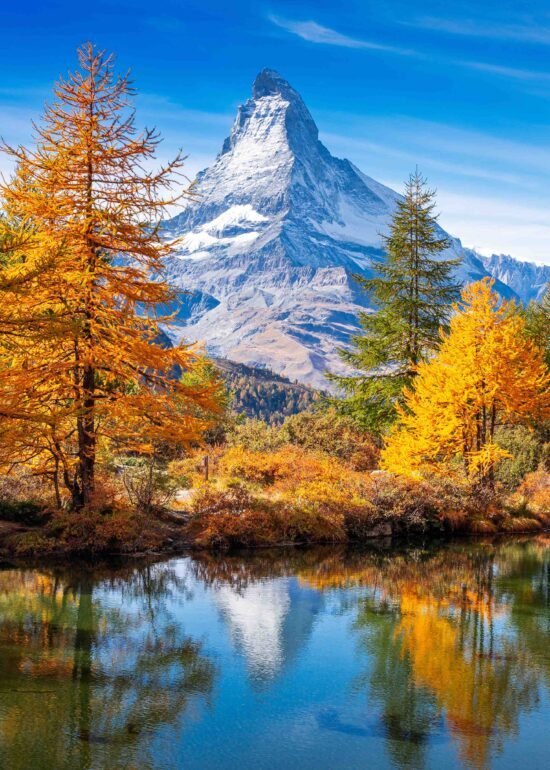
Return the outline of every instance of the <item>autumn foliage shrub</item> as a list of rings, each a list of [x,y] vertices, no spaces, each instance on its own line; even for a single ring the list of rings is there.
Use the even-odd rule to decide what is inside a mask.
[[[298,447],[315,453],[322,452],[349,464],[353,470],[369,470],[377,467],[379,456],[379,447],[372,436],[367,432],[360,430],[352,418],[338,414],[335,409],[331,408],[324,411],[318,410],[305,411],[288,417],[280,427],[268,425],[259,420],[250,419],[234,426],[228,437],[228,445],[256,452],[276,452],[285,447]]]
[[[44,493],[44,486],[41,480],[25,473],[20,469],[16,469],[8,475],[0,474],[0,520],[10,521],[18,523],[31,525],[41,523],[47,515],[48,504],[51,500],[49,495]]]
[[[253,419],[247,419],[232,426],[232,428],[227,437],[227,443],[231,446],[236,446],[253,451],[273,451],[279,449],[285,442],[285,438],[280,427],[269,425],[261,420]]]
[[[255,452],[239,447],[230,447],[223,456],[220,462],[220,469],[221,473],[231,478],[236,478],[263,485],[270,485],[284,476],[287,471],[287,467],[290,457],[282,450],[271,452]]]
[[[517,488],[522,482],[526,474],[534,472],[542,461],[544,446],[536,432],[524,425],[500,427],[496,432],[496,440],[500,447],[508,452],[508,456],[502,459],[495,470],[495,479],[510,491]]]
[[[543,469],[542,469],[526,475],[522,483],[516,491],[511,496],[508,501],[510,509],[513,511],[526,513],[534,516],[546,526],[550,526],[550,474]]]
[[[281,434],[286,442],[314,452],[322,451],[349,464],[352,469],[360,471],[371,470],[377,467],[380,452],[379,447],[372,436],[368,432],[360,430],[355,422],[351,417],[339,415],[334,408],[323,411],[309,411],[290,416],[285,421],[281,429]]]
[[[273,500],[260,500],[239,484],[224,490],[210,488],[200,490],[193,503],[193,512],[188,531],[195,545],[205,547],[223,547],[316,542],[345,542],[347,538],[344,526],[344,518],[341,512],[298,505],[293,506],[283,499]]]
[[[44,537],[51,542],[49,550],[54,551],[59,550],[64,553],[85,554],[124,552],[128,553],[152,549],[160,545],[161,539],[151,520],[133,511],[125,510],[117,510],[110,513],[100,513],[96,511],[58,511],[54,513],[44,530]],[[25,550],[24,539],[19,550]],[[44,545],[42,550],[47,550]]]
[[[198,546],[230,547],[290,543],[317,543],[359,541],[374,537],[420,533],[429,531],[489,534],[499,531],[522,532],[539,529],[541,519],[528,511],[507,511],[499,493],[467,482],[436,476],[421,479],[397,476],[383,472],[361,473],[321,452],[308,452],[302,448],[287,446],[273,453],[249,451],[232,447],[220,461],[220,467],[230,474],[220,486],[204,486],[195,493],[191,508],[190,538]],[[532,512],[547,509],[548,481],[539,474],[530,474],[522,486],[522,495],[528,497]]]
[[[393,477],[388,474],[369,474],[356,472],[348,465],[321,452],[313,452],[288,445],[274,453],[257,452],[231,447],[220,461],[220,467],[232,480],[226,488],[205,487],[197,491],[192,502],[190,533],[196,545],[232,546],[292,542],[343,542],[422,530],[430,526],[439,527],[462,524],[459,513],[464,507],[465,491],[448,481],[424,481]]]

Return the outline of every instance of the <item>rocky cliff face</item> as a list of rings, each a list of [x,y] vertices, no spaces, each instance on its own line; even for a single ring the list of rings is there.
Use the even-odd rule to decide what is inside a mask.
[[[550,279],[550,266],[533,264],[528,262],[519,261],[507,255],[493,255],[489,257],[483,257],[482,261],[485,268],[493,277],[510,288],[524,303],[534,300],[541,300]]]
[[[198,175],[194,199],[182,213],[166,223],[166,238],[180,238],[167,267],[167,278],[183,293],[177,316],[177,334],[189,340],[203,340],[211,353],[239,362],[268,367],[285,376],[325,388],[325,369],[342,370],[336,350],[357,330],[357,314],[370,311],[368,298],[358,291],[352,275],[370,273],[372,261],[382,258],[380,234],[386,230],[399,194],[365,175],[348,161],[333,157],[319,140],[317,127],[299,94],[277,73],[264,69],[255,80],[252,97],[240,107],[231,132],[213,165]],[[471,281],[488,274],[486,265],[476,252],[465,250],[456,238],[446,256],[461,256],[460,280]],[[515,288],[496,281],[503,295],[514,296]]]

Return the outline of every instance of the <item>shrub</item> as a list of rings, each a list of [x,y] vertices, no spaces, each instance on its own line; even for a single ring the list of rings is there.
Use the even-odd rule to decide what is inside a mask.
[[[1,520],[30,525],[35,525],[43,523],[48,518],[49,514],[47,510],[41,505],[31,500],[0,500],[0,518]]]
[[[49,500],[47,496],[44,501],[44,487],[40,480],[28,473],[24,473],[21,469],[16,469],[8,475],[0,475],[0,519],[17,523],[32,525],[41,523],[47,515],[46,510]]]
[[[228,449],[221,459],[219,468],[222,474],[262,485],[269,485],[289,473],[288,467],[289,459],[284,451],[266,452],[252,451],[236,446]]]
[[[189,535],[197,546],[208,547],[226,547],[317,542],[343,542],[347,539],[341,513],[301,506],[288,506],[283,500],[265,502],[256,500],[242,487],[236,487],[230,490],[201,490],[193,506],[194,514],[188,526]]]
[[[423,480],[391,475],[384,472],[371,476],[370,500],[379,518],[392,523],[395,529],[403,531],[424,530],[431,526],[454,528],[460,528],[467,517],[461,513],[465,511],[468,489],[447,479],[433,478]]]
[[[243,422],[235,424],[231,430],[227,433],[227,442],[229,446],[237,447],[241,447],[246,450],[264,452],[273,451],[281,447],[284,442],[284,438],[279,427],[271,426],[260,420],[248,419]]]
[[[281,434],[288,443],[314,451],[321,451],[350,463],[355,470],[369,470],[377,467],[379,456],[379,449],[374,439],[369,433],[359,430],[356,424],[351,417],[339,415],[333,408],[325,411],[314,411],[302,412],[286,419],[281,429]]]
[[[106,514],[91,511],[73,512],[59,511],[55,512],[45,529],[45,535],[51,539],[62,552],[90,554],[105,552],[134,552],[159,547],[162,538],[152,526],[149,519],[133,511],[122,510]]]
[[[202,516],[211,514],[226,513],[239,514],[246,510],[254,507],[256,503],[255,499],[252,495],[245,487],[235,482],[225,489],[219,489],[209,486],[204,486],[196,492],[193,498],[191,506],[191,513],[196,516]]]
[[[496,442],[505,450],[510,453],[509,457],[503,458],[497,466],[495,472],[496,479],[504,485],[506,489],[514,489],[519,485],[526,474],[535,471],[541,461],[543,449],[543,445],[536,433],[524,426],[517,426],[501,427],[496,434]]]
[[[122,475],[122,480],[130,502],[139,513],[150,514],[162,510],[173,500],[181,481],[181,477],[176,477],[168,473],[165,467],[159,464],[156,458],[140,459],[125,463]]]
[[[36,556],[51,553],[55,545],[53,541],[40,532],[27,532],[17,535],[11,539],[11,544],[15,553],[19,556]]]
[[[249,451],[264,452],[275,452],[287,445],[298,447],[315,452],[324,452],[349,464],[355,470],[369,470],[378,467],[379,449],[371,435],[357,428],[356,423],[349,417],[339,415],[334,409],[324,410],[306,411],[287,417],[281,427],[269,426],[259,420],[247,420],[243,423],[234,427],[228,436],[229,446],[237,446]]]
[[[510,497],[507,502],[511,511],[519,515],[531,514],[536,517],[546,525],[550,524],[550,474],[541,468],[540,470],[527,474],[521,485]]]

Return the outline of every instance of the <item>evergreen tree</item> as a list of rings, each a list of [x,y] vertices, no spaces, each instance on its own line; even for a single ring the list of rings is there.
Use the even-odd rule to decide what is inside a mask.
[[[434,214],[435,194],[417,169],[406,183],[405,196],[398,202],[388,235],[384,237],[386,258],[374,266],[374,278],[355,277],[359,284],[371,296],[377,312],[363,312],[359,319],[363,332],[353,338],[353,348],[339,350],[342,360],[361,373],[344,376],[330,374],[329,378],[343,390],[347,398],[336,402],[340,411],[351,415],[364,428],[380,432],[395,419],[395,407],[404,388],[410,385],[418,366],[437,347],[440,327],[446,328],[453,302],[459,296],[459,286],[453,282],[453,272],[460,260],[441,259],[441,253],[451,245],[441,232]]]
[[[540,302],[533,301],[525,308],[524,315],[527,334],[531,338],[545,351],[545,357],[547,365],[550,369],[550,287],[547,287],[545,292]]]

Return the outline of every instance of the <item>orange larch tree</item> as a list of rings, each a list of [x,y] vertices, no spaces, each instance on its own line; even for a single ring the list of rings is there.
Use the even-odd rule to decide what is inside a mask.
[[[406,475],[422,475],[426,473],[448,474],[461,465],[469,479],[492,484],[494,464],[507,453],[495,442],[495,430],[498,425],[522,422],[528,424],[542,418],[550,412],[549,389],[550,378],[542,350],[526,338],[524,321],[511,303],[501,302],[492,289],[492,282],[485,278],[463,289],[461,306],[455,306],[448,334],[443,333],[439,351],[432,359],[419,365],[414,389],[405,391],[405,403],[395,430],[389,435],[382,456],[382,467],[389,471]]]
[[[172,289],[161,279],[163,261],[172,246],[163,240],[159,225],[165,211],[182,197],[182,155],[155,171],[150,170],[160,139],[155,130],[136,131],[131,101],[134,91],[128,76],[116,76],[112,57],[86,43],[78,52],[80,68],[56,85],[54,102],[46,107],[42,122],[35,129],[36,144],[31,148],[2,146],[16,162],[14,179],[2,183],[4,260],[0,270],[0,463],[48,461],[48,472],[65,483],[75,508],[87,507],[93,499],[98,441],[106,438],[131,451],[148,451],[159,442],[186,443],[199,439],[217,405],[218,383],[184,384],[177,375],[196,366],[197,352],[190,346],[167,347],[161,344],[160,309],[174,299]]]

